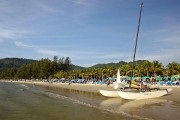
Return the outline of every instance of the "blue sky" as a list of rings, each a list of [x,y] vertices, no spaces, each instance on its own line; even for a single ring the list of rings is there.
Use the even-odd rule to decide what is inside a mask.
[[[88,67],[100,63],[104,63],[124,61],[128,62],[132,61],[133,51],[137,28],[140,6],[141,1],[143,1],[144,5],[142,15],[140,32],[136,59],[158,60],[165,65],[168,63],[173,61],[180,62],[180,0],[174,0],[0,0],[0,58],[13,57],[33,59],[39,60],[42,58],[46,58],[53,59],[53,56],[64,57],[70,57],[73,64]]]

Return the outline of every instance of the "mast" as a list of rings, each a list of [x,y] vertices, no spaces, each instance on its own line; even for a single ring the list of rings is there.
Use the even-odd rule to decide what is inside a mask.
[[[134,77],[134,73],[135,69],[134,71],[135,67],[135,59],[137,46],[138,39],[140,26],[141,16],[143,4],[143,1],[140,5],[140,12],[139,16],[138,25],[137,31],[135,44],[134,51],[133,59],[132,68],[132,77]]]

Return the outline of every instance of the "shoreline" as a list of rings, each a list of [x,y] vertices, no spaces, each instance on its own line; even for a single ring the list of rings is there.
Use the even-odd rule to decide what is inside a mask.
[[[129,116],[130,118],[149,119],[147,118],[158,119],[156,115],[160,116],[163,115],[168,112],[169,114],[168,108],[170,111],[170,115],[173,115],[178,116],[178,111],[177,111],[180,104],[180,86],[160,86],[160,89],[165,89],[170,88],[174,89],[166,95],[159,98],[142,100],[125,100],[120,97],[116,98],[111,98],[102,96],[99,91],[99,89],[112,90],[114,91],[112,83],[108,88],[106,84],[99,85],[101,84],[78,84],[74,83],[70,85],[67,83],[52,83],[44,82],[24,81],[0,81],[5,83],[5,82],[14,84],[25,85],[30,85],[27,87],[32,87],[33,89],[33,86],[37,87],[41,87],[49,90],[53,92],[58,93],[58,92],[63,95],[74,98],[73,97],[77,100],[81,100],[81,102],[79,102],[84,104],[84,100],[85,102],[85,106],[87,103],[87,105],[91,104],[98,108],[101,107],[103,108],[99,110],[103,110],[114,113],[119,113],[126,117]],[[164,120],[169,120],[168,115],[163,116],[165,117],[158,117],[163,119],[168,118]],[[93,104],[95,99],[97,99],[97,103]],[[81,99],[85,97],[88,97],[88,99]],[[92,96],[94,99],[91,99]],[[156,107],[156,109],[153,108]],[[156,114],[153,113],[155,112]]]
[[[68,83],[53,83],[45,82],[25,81],[13,81],[7,80],[4,80],[0,81],[1,82],[9,82],[23,84],[27,84],[39,86],[47,88],[53,90],[59,90],[57,91],[61,90],[66,91],[73,92],[92,94],[101,95],[99,91],[100,89],[107,90],[116,91],[113,89],[113,85],[111,83],[107,88],[107,85],[105,84],[83,84],[73,83],[69,85]],[[180,93],[180,86],[160,86],[160,89],[164,89],[171,88],[179,93]]]
[[[101,89],[108,90],[112,90],[112,91],[114,90],[112,84],[107,87],[107,85],[105,84],[85,84],[71,83],[70,85],[67,83],[56,83],[42,82],[26,81],[9,81],[5,80],[7,81],[0,81],[1,82],[17,83],[18,84],[26,84],[38,86],[46,88],[53,90],[59,91],[60,90],[64,91],[73,92],[87,94],[94,94],[102,96],[101,95],[99,91]]]

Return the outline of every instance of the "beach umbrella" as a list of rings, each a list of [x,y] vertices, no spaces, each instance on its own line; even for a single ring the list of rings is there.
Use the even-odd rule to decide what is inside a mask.
[[[133,77],[126,77],[126,80],[133,80],[135,78]]]
[[[174,81],[175,79],[176,78],[172,76],[171,79],[171,81]]]
[[[150,77],[148,76],[143,76],[142,78],[143,80],[150,79]]]
[[[162,77],[161,76],[157,76],[157,80],[160,81],[162,81]]]

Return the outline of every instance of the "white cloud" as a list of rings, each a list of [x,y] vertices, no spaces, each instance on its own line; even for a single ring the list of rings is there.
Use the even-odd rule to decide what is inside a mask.
[[[87,0],[70,0],[73,2],[77,4],[83,4],[87,3]]]
[[[52,50],[39,49],[38,48],[37,52],[42,54],[54,56],[57,55],[57,52]]]
[[[33,48],[33,46],[25,44],[21,42],[17,41],[15,41],[15,45],[19,47],[22,47]]]
[[[0,39],[10,39],[14,38],[15,34],[15,31],[10,30],[6,29],[0,29]]]
[[[14,43],[17,47],[30,48],[34,49],[35,51],[35,52],[45,55],[53,55],[51,56],[57,55],[57,52],[56,51],[44,49],[38,46],[25,44],[21,42],[17,41],[14,42]]]
[[[2,43],[4,40],[14,40],[19,39],[27,35],[28,34],[32,33],[31,32],[26,30],[18,30],[14,28],[15,29],[7,28],[8,29],[4,28],[0,28],[0,39]]]
[[[46,3],[43,1],[44,2],[39,1],[35,0],[37,1],[34,1],[34,3],[40,11],[40,12],[47,13],[45,14],[50,13],[54,13],[58,12],[53,5],[53,7],[50,6],[50,4]]]

